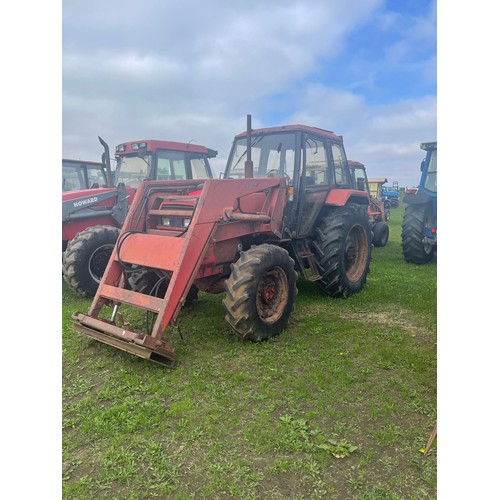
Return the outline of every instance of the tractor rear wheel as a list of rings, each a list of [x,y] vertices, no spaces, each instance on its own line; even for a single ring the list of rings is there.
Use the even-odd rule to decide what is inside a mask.
[[[77,234],[68,244],[63,256],[62,268],[64,279],[73,290],[86,297],[93,297],[97,290],[100,281],[103,275],[120,232],[118,228],[110,226],[94,226],[85,229]]]
[[[343,207],[333,208],[327,211],[320,220],[315,230],[316,234],[312,242],[312,249],[321,278],[316,282],[321,290],[332,297],[347,297],[361,290],[365,284],[371,258],[372,240],[370,224],[368,214],[365,206],[348,204]]]
[[[414,204],[406,206],[403,218],[402,231],[402,247],[405,260],[410,263],[419,264],[423,264],[427,263],[432,259],[434,249],[433,245],[423,243],[424,233],[424,228],[433,226],[433,216],[432,205],[428,204]]]
[[[382,247],[386,245],[388,241],[389,235],[389,226],[385,223],[381,222],[377,222],[373,228],[373,233],[372,242],[375,247]]]
[[[223,303],[227,311],[225,319],[240,338],[256,341],[262,341],[279,334],[286,326],[290,315],[293,309],[297,289],[296,285],[297,275],[294,269],[294,262],[285,249],[274,245],[262,244],[243,252],[237,262],[231,265],[231,276],[225,281],[226,296]]]
[[[130,271],[128,273],[128,283],[131,290],[144,294],[159,297],[164,297],[167,290],[170,279],[170,276],[150,268],[141,268],[141,269]],[[184,305],[189,306],[198,296],[198,288],[194,285],[192,285],[186,297]]]

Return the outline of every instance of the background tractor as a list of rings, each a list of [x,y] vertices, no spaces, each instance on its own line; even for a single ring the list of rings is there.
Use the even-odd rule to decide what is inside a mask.
[[[297,276],[315,282],[324,293],[333,297],[347,297],[361,290],[365,284],[371,257],[371,231],[367,208],[370,199],[367,192],[354,189],[341,137],[329,131],[302,125],[292,125],[253,130],[248,115],[247,130],[234,138],[223,178],[203,181],[146,181],[140,185],[88,314],[77,312],[72,317],[75,330],[102,342],[170,367],[176,359],[175,346],[161,337],[167,326],[178,327],[178,316],[194,287],[208,293],[225,293],[226,320],[235,334],[244,340],[261,341],[279,334],[286,326],[295,302]],[[122,304],[153,314],[151,320],[138,332],[118,310]]]
[[[415,193],[407,193],[402,201],[406,204],[402,227],[402,245],[404,258],[408,262],[418,264],[424,264],[430,261],[437,246],[437,142],[427,142],[421,144],[421,148],[427,153],[421,164],[421,177],[418,189]]]
[[[93,188],[77,191],[62,192],[62,223],[63,277],[72,289],[83,296],[92,297],[95,293],[106,266],[140,182],[149,179],[176,180],[194,179],[201,180],[213,177],[208,158],[216,157],[217,152],[204,146],[168,141],[146,140],[123,143],[116,147],[115,157],[116,167],[112,171],[108,145],[99,137],[100,142],[104,147],[102,158],[102,170],[106,183]]]
[[[393,187],[387,186],[382,186],[381,193],[381,197],[383,202],[389,202],[391,208],[398,208],[400,203],[400,191],[398,185],[393,185]]]
[[[390,219],[390,208],[386,208],[383,202],[371,195],[367,174],[364,164],[352,160],[348,160],[348,164],[351,171],[352,175],[356,182],[356,188],[361,191],[365,191],[370,194],[369,202],[368,209],[372,230],[372,242],[375,247],[382,247],[386,245],[389,237],[389,227],[386,222]]]
[[[113,186],[112,176],[109,177],[104,164],[101,162],[86,161],[62,158],[62,192],[88,189],[101,186],[102,187]]]

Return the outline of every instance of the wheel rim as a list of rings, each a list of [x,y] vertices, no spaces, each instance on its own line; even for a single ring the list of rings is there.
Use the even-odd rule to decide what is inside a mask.
[[[433,245],[430,243],[423,243],[423,247],[424,251],[427,255],[431,254],[433,250]],[[432,227],[432,221],[430,217],[427,217],[424,224],[424,228],[427,229],[431,229]],[[425,231],[424,229],[424,233],[425,235]]]
[[[91,256],[89,260],[89,264],[88,268],[91,276],[94,281],[99,282],[103,275],[112,252],[115,244],[106,244],[108,245],[103,245],[95,250]]]
[[[262,321],[268,324],[276,322],[282,315],[288,302],[288,280],[286,275],[281,267],[275,267],[268,270],[258,283],[256,302],[258,315]]]
[[[368,256],[368,242],[365,230],[362,226],[358,225],[352,227],[347,237],[346,242],[344,256],[344,268],[347,278],[352,282],[358,281],[363,275],[365,269]]]

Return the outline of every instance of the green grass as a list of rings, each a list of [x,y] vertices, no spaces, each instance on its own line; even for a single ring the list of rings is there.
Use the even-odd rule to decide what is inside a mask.
[[[390,240],[385,248],[375,248],[366,287],[358,294],[345,300],[326,297],[311,283],[299,280],[296,307],[286,330],[273,340],[258,344],[236,340],[224,320],[223,295],[200,294],[200,299],[181,313],[183,340],[176,334],[171,338],[178,351],[179,363],[173,371],[74,333],[70,325],[71,314],[77,310],[87,312],[92,301],[80,298],[63,284],[63,450],[63,498],[249,498],[296,499],[324,498],[389,499],[436,498],[436,443],[425,457],[420,451],[425,445],[436,421],[436,260],[422,267],[403,262],[400,239],[403,206],[392,211]]]

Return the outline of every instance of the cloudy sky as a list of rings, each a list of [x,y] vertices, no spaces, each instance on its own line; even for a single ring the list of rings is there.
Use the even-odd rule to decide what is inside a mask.
[[[252,114],[253,128],[298,123],[325,128],[343,136],[347,157],[365,163],[369,177],[387,177],[389,181],[411,186],[418,183],[420,161],[424,157],[419,143],[436,139],[436,0],[317,0],[313,2],[302,0],[210,0],[149,0],[139,3],[128,0],[65,0],[62,6],[62,157],[97,160],[103,151],[96,137],[101,135],[113,149],[120,142],[142,139],[158,139],[195,142],[218,150],[219,154],[212,164],[216,172],[223,170],[234,135],[246,129],[246,114]]]

